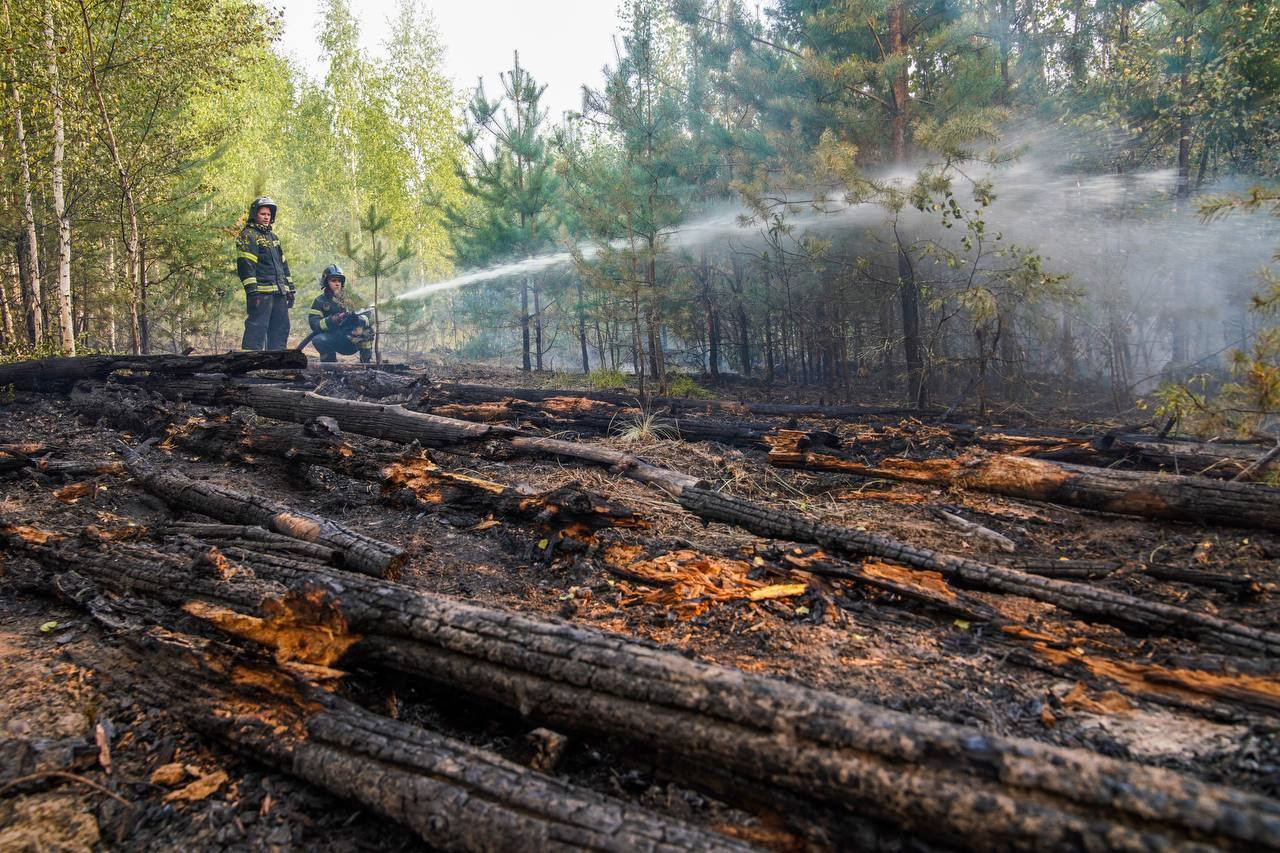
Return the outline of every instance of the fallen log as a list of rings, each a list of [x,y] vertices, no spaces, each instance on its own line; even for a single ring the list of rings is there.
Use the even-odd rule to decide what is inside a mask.
[[[998,564],[1032,574],[1058,578],[1081,578],[1092,579],[1104,577],[1113,573],[1121,567],[1121,562],[1113,560],[1089,560],[1043,557],[1015,557],[999,556],[994,559]]]
[[[1233,478],[1248,470],[1248,477],[1258,478],[1268,472],[1280,469],[1280,462],[1266,458],[1267,450],[1246,445],[1186,440],[1159,440],[1146,436],[1129,434],[1109,435],[1098,438],[1093,445],[1101,452],[1122,458],[1132,458],[1180,474]]]
[[[1280,715],[1280,682],[1273,676],[1262,676],[1166,666],[1134,660],[1118,660],[1088,653],[1075,642],[1038,634],[1015,625],[1001,627],[1006,635],[1017,639],[1021,647],[1010,652],[1016,663],[1041,669],[1065,678],[1096,680],[1142,699],[1211,715],[1239,717],[1239,709],[1243,708],[1275,716]]]
[[[507,761],[496,754],[418,726],[380,716],[317,686],[308,676],[341,674],[321,667],[283,666],[253,656],[235,645],[169,630],[174,620],[161,614],[157,624],[141,625],[133,612],[134,630],[116,630],[136,664],[101,673],[152,705],[166,710],[201,734],[221,742],[250,759],[267,764],[406,826],[435,849],[478,851],[513,849],[537,850],[670,851],[688,850],[747,851],[751,846]],[[70,574],[59,576],[58,591],[100,613],[103,605],[94,588]],[[109,627],[120,623],[107,612],[101,621]]]
[[[910,545],[880,535],[813,521],[799,515],[699,487],[684,487],[678,496],[679,504],[705,520],[729,523],[764,537],[816,544],[841,555],[872,556],[915,568],[938,572],[952,584],[1025,597],[1050,603],[1085,618],[1106,622],[1131,630],[1193,637],[1247,653],[1280,655],[1280,633],[1225,620],[1212,615],[1091,586],[985,564]]]
[[[816,404],[784,404],[674,397],[651,397],[646,401],[648,409],[661,408],[672,412],[702,412],[708,414],[748,414],[783,417],[854,418],[876,416],[923,415],[939,413],[943,410],[925,410],[897,407],[881,408],[856,405],[829,406]],[[559,397],[579,398],[608,403],[621,407],[635,407],[640,401],[640,395],[627,391],[587,391],[571,389],[526,389],[455,383],[443,383],[432,388],[427,401],[432,405],[446,401],[457,403],[482,403],[508,399],[542,402]]]
[[[538,403],[509,399],[489,403],[433,405],[429,408],[434,414],[484,423],[517,423],[544,430],[602,435],[624,431],[632,424],[647,416],[645,410],[634,406],[622,406],[576,397],[552,397]],[[654,413],[655,430],[685,441],[705,441],[749,447],[768,447],[767,436],[777,428],[770,424],[659,415]],[[810,440],[838,448],[839,440],[830,433],[809,432]]]
[[[789,549],[767,549],[765,554],[790,569],[826,577],[850,580],[862,586],[889,593],[921,604],[928,608],[953,617],[978,622],[1000,623],[1005,619],[992,607],[972,597],[949,587],[938,573],[908,570],[871,560],[852,562],[834,560],[820,550],[796,547]]]
[[[882,536],[813,522],[800,516],[710,490],[705,482],[684,473],[651,465],[636,457],[606,448],[544,438],[515,437],[500,443],[516,453],[535,453],[602,464],[627,477],[659,487],[675,497],[684,508],[705,520],[727,522],[762,536],[814,544],[845,554],[877,557],[913,567],[941,573],[949,582],[1009,594],[1016,594],[1051,603],[1082,616],[1130,629],[1193,637],[1247,652],[1280,655],[1280,634],[1225,620],[1206,614],[1085,585],[1031,575],[1015,570],[986,565],[911,546]],[[374,418],[360,420],[352,431],[381,436],[386,432]]]
[[[1165,565],[1155,564],[1144,567],[1144,574],[1160,580],[1173,581],[1207,587],[1226,592],[1234,596],[1243,598],[1259,595],[1263,592],[1262,586],[1252,577],[1245,575],[1216,572]]]
[[[634,480],[656,486],[672,494],[678,494],[685,489],[707,487],[706,482],[685,473],[652,465],[633,455],[603,447],[547,438],[516,437],[509,440],[509,446],[514,452],[574,459],[607,466],[613,471]]]
[[[16,389],[47,392],[64,391],[77,381],[87,379],[101,380],[118,371],[128,371],[160,376],[174,376],[213,372],[229,374],[237,374],[256,370],[306,367],[306,356],[294,350],[258,352],[246,351],[214,355],[193,356],[171,355],[98,355],[48,358],[0,365],[0,387],[11,385]]]
[[[283,421],[301,423],[320,418],[331,418],[342,431],[403,443],[415,442],[424,447],[456,446],[519,434],[518,430],[496,425],[479,424],[410,410],[398,405],[363,402],[324,396],[275,384],[266,385],[235,382],[222,377],[196,377],[162,384],[147,382],[140,384],[170,399],[192,401],[206,404],[247,406],[263,416]]]
[[[957,488],[964,488],[1118,514],[1210,524],[1280,530],[1280,488],[1165,474],[1102,469],[1005,454],[971,454],[960,458],[917,460],[890,457],[877,463],[862,463],[846,456],[812,450],[803,432],[779,431],[769,454],[770,463],[781,467],[886,478]]]
[[[399,585],[330,569],[327,575],[262,566],[230,567],[215,551],[188,562],[128,543],[101,543],[94,552],[75,542],[8,528],[8,547],[33,556],[55,574],[75,571],[110,589],[147,588],[219,628],[285,649],[298,626],[323,624],[330,640],[320,661],[340,650],[369,665],[389,667],[508,705],[557,729],[618,736],[656,751],[713,768],[757,796],[762,786],[776,787],[865,823],[860,843],[911,837],[968,848],[1107,849],[1139,850],[1198,845],[1238,848],[1280,846],[1280,802],[1197,781],[1170,771],[911,717],[828,693],[702,663],[576,625],[551,622],[415,592]],[[252,600],[251,585],[265,580],[291,586],[291,596],[261,600],[239,613],[191,601],[207,585],[225,601],[238,595]]]
[[[122,453],[129,471],[144,488],[172,506],[206,515],[229,523],[256,525],[278,533],[331,548],[341,553],[343,565],[353,570],[379,577],[395,575],[407,557],[401,549],[360,534],[321,516],[295,509],[260,495],[250,495],[202,481],[192,480],[180,472],[154,467],[130,448],[124,447]]]
[[[193,421],[171,432],[165,443],[246,463],[261,455],[325,467],[358,479],[378,483],[389,498],[430,509],[447,509],[530,522],[551,534],[553,543],[563,538],[588,539],[598,530],[613,527],[648,527],[630,509],[572,483],[534,495],[503,484],[442,469],[419,452],[394,453],[353,447],[332,432],[313,436],[307,431],[322,432],[313,421],[305,427],[246,423],[233,421]]]

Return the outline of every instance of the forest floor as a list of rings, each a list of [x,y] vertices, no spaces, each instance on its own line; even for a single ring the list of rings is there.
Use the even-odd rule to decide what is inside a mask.
[[[1231,655],[1192,639],[1132,634],[1080,620],[1049,604],[981,591],[965,592],[1029,633],[1062,639],[1052,660],[1029,638],[849,580],[807,576],[800,592],[753,600],[751,592],[787,580],[762,573],[718,576],[724,566],[774,563],[791,548],[691,515],[653,489],[607,470],[529,456],[499,462],[463,453],[431,452],[439,466],[538,493],[574,482],[629,507],[650,523],[648,529],[607,528],[587,551],[548,553],[543,533],[517,522],[449,508],[403,510],[386,505],[375,486],[320,469],[259,457],[247,466],[179,448],[153,450],[152,462],[317,513],[409,552],[400,581],[418,590],[582,624],[659,644],[701,660],[801,683],[916,715],[1181,771],[1203,780],[1280,798],[1280,665]],[[425,849],[408,830],[207,740],[132,693],[122,670],[136,665],[115,640],[77,608],[15,589],[0,578],[0,850],[183,849]],[[1108,561],[1115,569],[1082,582],[1272,630],[1280,629],[1280,536],[1273,532],[1135,518],[945,487],[771,467],[764,449],[664,438],[660,432],[631,444],[616,435],[578,437],[698,476],[721,490],[820,520],[995,564],[1006,557],[993,542],[965,534],[930,510],[939,504],[1012,540],[1019,558]],[[575,737],[555,772],[582,785],[765,847],[792,849],[801,842],[784,828],[658,774],[622,745]],[[25,469],[0,482],[0,521],[66,531],[111,524],[161,525],[175,514],[126,476],[98,475],[89,487],[60,492],[66,481]],[[404,679],[374,678],[364,672],[346,688],[368,707],[421,722],[517,761],[528,760],[532,724]],[[65,395],[20,393],[0,410],[0,444],[37,444],[62,461],[108,460],[121,432],[76,414]],[[1275,704],[1196,696],[1095,662],[1102,660],[1243,679]],[[436,365],[427,370],[431,384],[449,381],[512,387],[562,386],[566,380],[477,367]],[[867,420],[751,417],[752,422],[830,432],[850,443]],[[611,549],[668,566],[677,581],[651,584],[606,556]],[[1185,583],[1154,578],[1151,566],[1193,569],[1208,577],[1252,578],[1252,584]],[[768,400],[766,389],[739,385],[713,392],[721,398]],[[350,398],[339,375],[320,390]],[[346,435],[356,448],[379,443]]]

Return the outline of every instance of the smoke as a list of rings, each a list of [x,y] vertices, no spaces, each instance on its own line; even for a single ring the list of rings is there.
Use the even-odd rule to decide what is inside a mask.
[[[1280,242],[1280,222],[1264,213],[1237,213],[1209,224],[1201,221],[1193,200],[1178,203],[1174,170],[1101,171],[1114,158],[1112,140],[1086,138],[1057,127],[1023,126],[1007,134],[1000,148],[1018,155],[995,167],[974,162],[963,167],[965,177],[992,182],[996,200],[983,211],[987,234],[1041,254],[1047,272],[1069,275],[1068,283],[1081,297],[1068,311],[1088,331],[1121,328],[1138,372],[1158,372],[1167,361],[1196,362],[1232,347],[1244,346],[1258,321],[1248,313],[1250,294],[1258,288],[1257,271],[1268,263]],[[664,237],[666,250],[693,250],[703,246],[741,250],[763,247],[760,221],[751,221],[741,206],[728,202],[703,209]],[[873,203],[852,203],[835,194],[816,203],[790,205],[785,218],[792,239],[882,229],[887,218],[885,208]],[[473,284],[534,273],[572,261],[573,252],[560,251],[461,274],[444,281],[419,286],[394,298],[415,299]],[[900,214],[899,227],[914,238],[957,242],[962,228],[943,229],[936,213],[922,213],[909,206]],[[1200,197],[1247,189],[1248,180],[1233,177],[1201,189]],[[907,186],[916,177],[913,169],[875,176]],[[1172,324],[1182,323],[1185,352],[1170,346]],[[595,244],[583,244],[577,249],[588,261],[600,255]],[[967,180],[956,179],[956,196],[964,202]]]

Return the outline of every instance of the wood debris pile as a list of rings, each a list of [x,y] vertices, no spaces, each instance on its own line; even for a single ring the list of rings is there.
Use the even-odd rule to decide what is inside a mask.
[[[18,401],[99,436],[97,453],[65,453],[58,436],[0,434],[0,472],[15,486],[0,505],[6,589],[56,598],[83,613],[129,660],[104,656],[100,675],[210,739],[390,819],[437,847],[743,848],[913,844],[979,848],[1052,847],[1280,847],[1280,789],[1267,780],[1280,753],[1267,738],[1280,724],[1280,628],[1269,615],[1280,574],[1280,503],[1264,448],[1199,444],[1127,431],[1059,433],[947,424],[870,407],[666,400],[640,407],[623,395],[433,384],[418,376],[362,371],[316,377],[285,355],[278,360],[125,363],[127,374],[58,362],[54,394]],[[591,760],[672,781],[717,804],[677,813],[593,782]],[[1136,735],[1142,718],[1174,727],[1224,727],[1253,752],[1162,752]],[[660,405],[682,436],[637,447],[611,434],[613,420]],[[443,724],[443,710],[366,699],[393,683],[468,702],[465,722]],[[537,727],[535,759],[474,733],[485,725]],[[1209,477],[1168,470],[1222,452]],[[1134,720],[1128,747],[1094,719]]]

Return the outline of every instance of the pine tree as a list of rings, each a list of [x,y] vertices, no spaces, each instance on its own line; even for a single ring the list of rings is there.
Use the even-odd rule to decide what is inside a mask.
[[[554,201],[558,183],[544,130],[546,113],[539,105],[545,88],[520,63],[516,52],[511,70],[499,74],[502,92],[496,99],[488,96],[481,80],[467,107],[468,122],[462,138],[469,160],[458,169],[463,191],[474,205],[455,205],[450,214],[455,225],[455,243],[461,256],[472,262],[483,263],[510,256],[528,256],[553,243],[556,228]],[[535,282],[526,275],[520,283],[520,315],[522,370],[542,369],[543,345],[541,339],[543,319],[539,310],[532,317],[538,339],[531,353],[529,300]],[[536,304],[540,294],[532,293]]]

